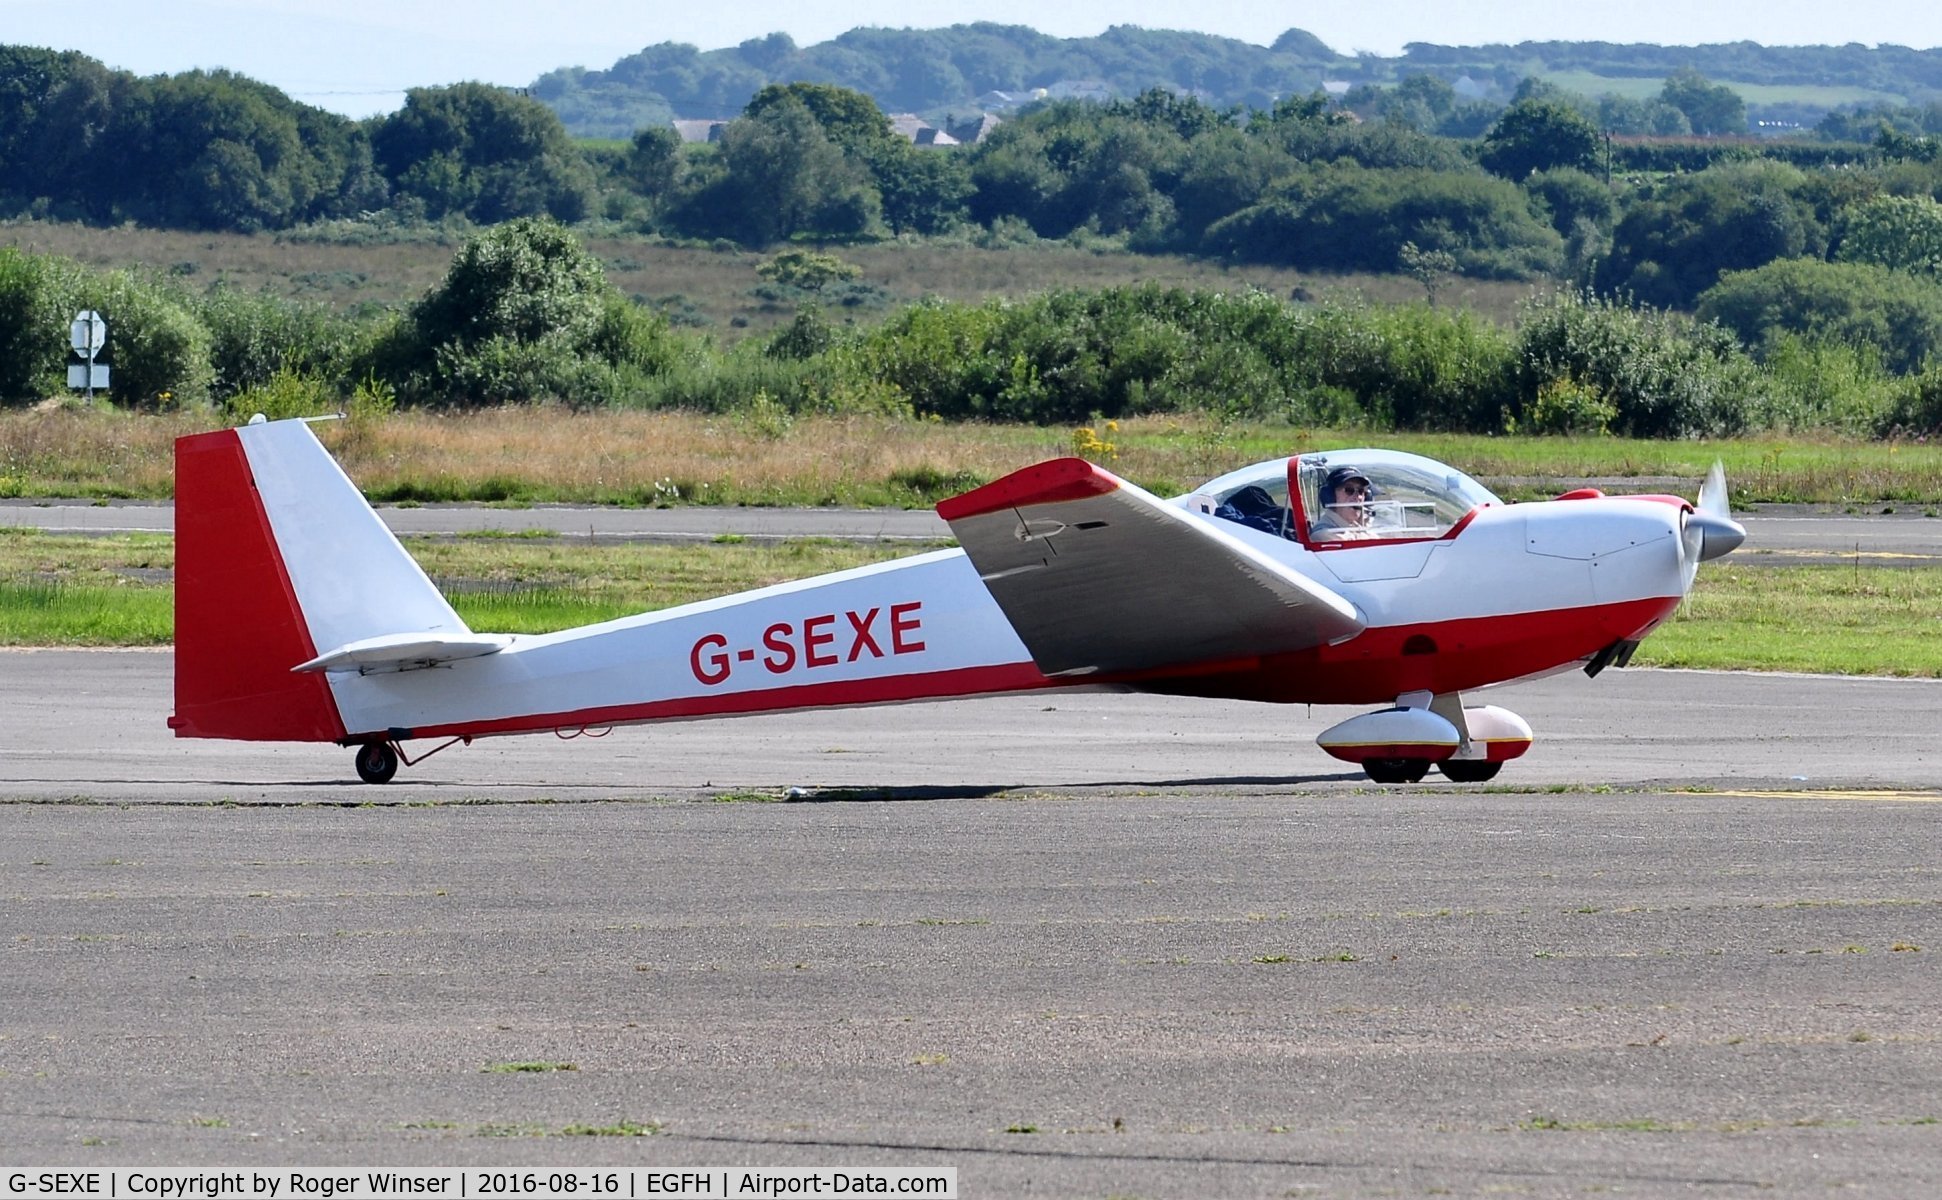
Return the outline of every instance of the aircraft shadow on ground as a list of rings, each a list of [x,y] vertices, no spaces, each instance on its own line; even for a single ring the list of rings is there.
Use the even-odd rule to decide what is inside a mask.
[[[22,795],[0,802],[51,804],[119,803],[123,799],[109,792],[96,796],[94,790],[124,788],[209,789],[211,794],[150,802],[204,805],[389,805],[427,802],[426,793],[455,797],[442,803],[509,804],[536,803],[600,803],[665,801],[673,795],[694,794],[709,798],[736,797],[771,799],[787,803],[876,803],[963,800],[1032,793],[1238,787],[1282,787],[1366,781],[1360,771],[1293,775],[1242,775],[1051,782],[1017,781],[983,784],[805,786],[661,786],[650,782],[626,786],[600,782],[402,778],[388,785],[364,784],[350,778],[210,779],[116,778],[18,779],[13,783],[55,788],[39,795]],[[290,793],[283,799],[260,794],[267,791]]]
[[[1360,772],[1281,776],[1212,776],[1171,779],[1108,780],[1082,782],[1042,783],[1019,782],[985,785],[850,786],[791,789],[790,802],[807,803],[925,801],[981,798],[1031,792],[1185,788],[1260,786],[1270,787],[1365,780]]]

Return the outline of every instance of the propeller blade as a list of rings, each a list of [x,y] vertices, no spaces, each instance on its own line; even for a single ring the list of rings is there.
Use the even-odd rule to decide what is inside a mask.
[[[1731,518],[1727,487],[1722,464],[1717,458],[1700,489],[1695,511],[1687,517],[1687,531],[1697,528],[1701,533],[1698,559],[1703,561],[1721,557],[1738,548],[1745,541],[1746,529]]]

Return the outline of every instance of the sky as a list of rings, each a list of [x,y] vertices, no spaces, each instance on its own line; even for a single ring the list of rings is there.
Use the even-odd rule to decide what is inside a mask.
[[[1091,4],[1055,5],[1042,0],[679,0],[577,0],[564,7],[537,0],[292,0],[0,0],[0,43],[72,49],[142,76],[223,67],[279,87],[295,99],[357,118],[397,110],[406,88],[473,80],[519,87],[560,66],[602,69],[648,45],[674,40],[713,50],[782,30],[806,47],[860,26],[935,28],[977,21],[1024,25],[1059,38],[1093,36],[1116,24],[1200,31],[1267,46],[1291,26],[1309,31],[1338,52],[1397,56],[1408,41],[1463,45],[1534,40],[1587,40],[1685,45],[1746,40],[1768,45],[1890,43],[1924,49],[1942,46],[1942,4],[1912,0],[1636,0],[1595,5],[1554,0],[1300,0],[1099,0]]]

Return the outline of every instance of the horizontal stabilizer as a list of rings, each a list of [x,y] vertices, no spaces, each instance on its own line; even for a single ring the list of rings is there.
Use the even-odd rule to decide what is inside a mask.
[[[1040,670],[1049,675],[1146,673],[1207,667],[1336,642],[1360,632],[1364,624],[1350,602],[1232,535],[1081,459],[1042,462],[937,506]]]
[[[400,633],[367,638],[338,647],[292,668],[296,672],[354,671],[363,674],[420,669],[454,661],[498,653],[513,642],[512,635],[486,634],[442,635],[418,633]]]

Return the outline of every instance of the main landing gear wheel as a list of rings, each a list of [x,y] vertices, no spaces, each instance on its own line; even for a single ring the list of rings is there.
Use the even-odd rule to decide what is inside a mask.
[[[1465,760],[1449,759],[1438,764],[1439,769],[1451,782],[1464,783],[1482,783],[1494,778],[1500,771],[1503,763],[1495,761]]]
[[[1390,758],[1364,760],[1362,765],[1368,778],[1373,782],[1385,784],[1415,783],[1421,781],[1427,773],[1431,764],[1428,759]]]
[[[359,776],[364,782],[378,784],[389,782],[395,776],[399,763],[398,755],[388,743],[374,742],[362,745],[356,754],[355,767]]]

